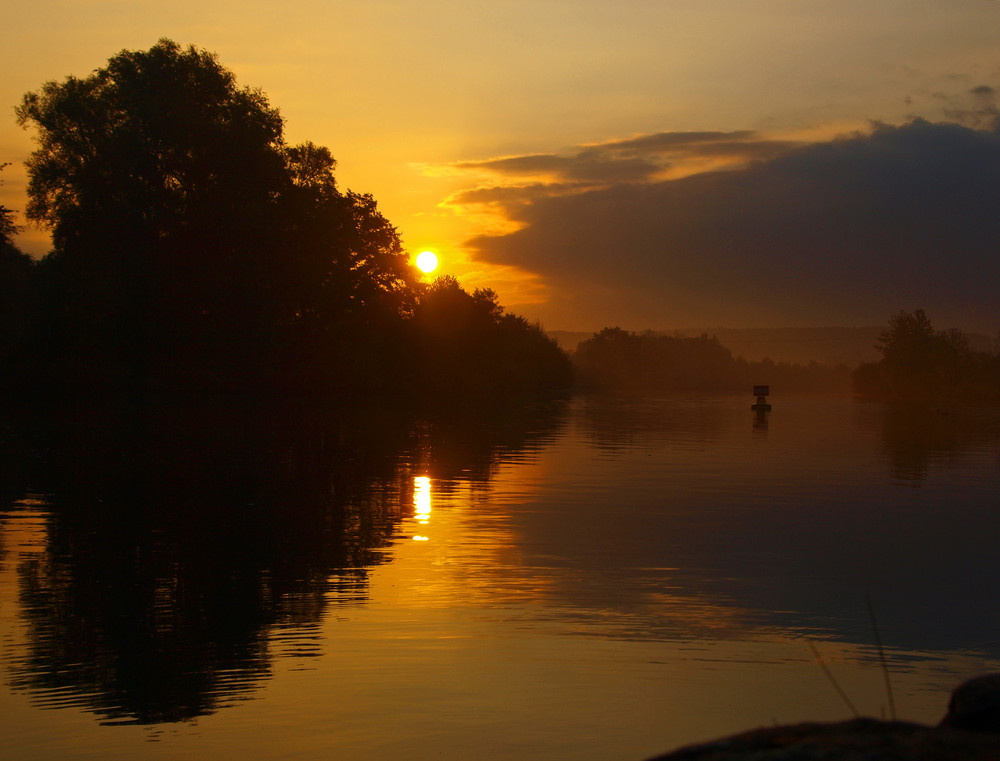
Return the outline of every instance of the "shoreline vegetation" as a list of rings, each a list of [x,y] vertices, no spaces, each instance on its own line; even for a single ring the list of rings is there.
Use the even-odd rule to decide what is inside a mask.
[[[888,399],[933,399],[988,403],[1000,403],[1000,332],[991,351],[973,349],[968,335],[957,329],[935,330],[930,319],[922,309],[912,312],[900,311],[890,318],[888,328],[882,332],[877,346],[882,356],[881,361],[861,363],[853,372],[854,389],[859,394]]]
[[[260,90],[240,86],[212,53],[163,39],[147,51],[122,51],[85,79],[70,77],[25,94],[15,113],[21,126],[35,129],[37,147],[26,163],[29,175],[27,217],[52,231],[53,250],[38,262],[16,248],[13,210],[0,208],[0,389],[38,393],[209,392],[505,398],[578,389],[623,394],[732,393],[766,382],[777,392],[858,393],[877,398],[1000,402],[1000,338],[984,351],[959,330],[936,331],[923,311],[896,313],[873,347],[882,359],[855,364],[743,359],[714,335],[635,333],[609,326],[566,351],[539,325],[506,311],[490,287],[468,293],[452,275],[422,282],[394,226],[379,211],[374,197],[338,188],[332,151],[309,142],[290,146],[283,138],[284,120]],[[753,338],[745,329],[722,332],[741,351]],[[841,341],[871,329],[840,328]]]
[[[578,384],[583,389],[637,395],[664,393],[748,393],[755,383],[766,383],[785,392],[849,393],[851,389],[851,369],[846,365],[833,366],[814,362],[806,364],[773,361],[768,358],[753,363],[735,355],[714,336],[683,337],[659,334],[649,331],[638,333],[625,331],[619,328],[606,328],[591,338],[581,342],[573,355]]]
[[[767,358],[752,362],[733,354],[715,335],[685,336],[607,328],[578,344],[573,356],[580,387],[629,394],[746,392],[753,384],[766,383],[784,393],[852,393],[871,398],[892,401],[934,400],[951,402],[1000,403],[1000,337],[992,351],[975,349],[967,335],[956,329],[936,331],[927,315],[919,309],[911,313],[900,311],[892,317],[874,345],[881,358],[850,367],[846,364],[775,362]]]

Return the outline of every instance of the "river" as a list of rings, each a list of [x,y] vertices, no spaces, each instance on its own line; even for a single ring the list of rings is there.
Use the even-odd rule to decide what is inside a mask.
[[[950,689],[965,678],[1000,667],[1000,408],[883,405],[850,398],[772,397],[773,410],[755,414],[750,398],[616,399],[581,396],[541,405],[434,407],[234,398],[121,400],[52,405],[6,404],[0,431],[0,728],[5,756],[18,759],[359,759],[642,759],[678,746],[766,724],[847,719],[854,713],[936,723],[944,714]]]

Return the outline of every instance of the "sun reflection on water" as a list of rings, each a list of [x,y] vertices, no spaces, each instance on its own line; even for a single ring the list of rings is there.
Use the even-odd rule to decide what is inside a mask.
[[[430,478],[425,476],[419,476],[414,478],[414,518],[422,525],[429,524],[430,514],[432,510],[431,501],[431,485]],[[419,535],[412,537],[416,541],[427,541],[428,537]]]

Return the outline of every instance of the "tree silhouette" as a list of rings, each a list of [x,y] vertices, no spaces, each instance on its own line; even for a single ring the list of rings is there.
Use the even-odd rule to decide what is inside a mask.
[[[265,387],[312,363],[300,355],[290,367],[290,347],[318,356],[337,353],[336,340],[382,312],[397,317],[412,310],[414,280],[395,228],[380,214],[372,196],[338,191],[333,175],[335,163],[329,150],[315,145],[285,146],[281,116],[260,91],[240,86],[212,54],[163,39],[147,51],[123,51],[87,78],[67,78],[25,95],[16,113],[20,124],[37,128],[38,146],[29,159],[28,216],[51,228],[54,242],[50,302],[55,366],[97,386],[182,387]]]
[[[38,146],[26,163],[29,174],[27,215],[52,229],[54,248],[51,302],[61,306],[52,323],[57,350],[72,368],[97,382],[109,382],[112,377],[133,382],[178,366],[180,356],[230,360],[242,334],[259,338],[260,329],[270,318],[268,266],[277,249],[272,238],[273,201],[286,182],[281,117],[259,91],[237,87],[234,76],[211,54],[163,39],[147,51],[123,51],[87,78],[46,83],[39,91],[27,93],[16,111],[20,125],[36,127]]]
[[[606,328],[579,344],[573,357],[582,385],[595,389],[631,394],[749,392],[753,384],[765,382],[784,391],[846,391],[850,384],[850,371],[845,366],[833,367],[812,362],[807,365],[774,362],[768,358],[753,363],[736,356],[715,337],[705,334],[695,337],[667,335],[650,331],[635,333],[616,327]]]
[[[574,359],[587,381],[595,386],[623,391],[708,391],[731,390],[740,386],[743,377],[731,352],[714,337],[677,337],[648,332],[637,334],[617,328],[606,328],[578,346]]]
[[[424,389],[450,394],[457,392],[520,393],[535,390],[564,388],[571,383],[572,367],[568,358],[538,325],[532,325],[522,317],[505,313],[495,291],[489,288],[476,289],[470,296],[452,275],[437,278],[420,300],[413,317],[418,354],[414,361],[420,369],[420,384]]]
[[[0,246],[6,247],[14,245],[14,236],[18,229],[14,219],[14,211],[0,203]],[[0,171],[9,166],[9,162],[0,163]],[[3,180],[0,180],[1,185]]]
[[[923,310],[919,309],[912,313],[901,310],[890,318],[889,327],[880,334],[877,346],[885,361],[890,365],[904,371],[918,371],[927,365],[932,353],[935,340],[935,332],[930,320]]]
[[[888,328],[881,333],[877,347],[882,354],[881,362],[862,364],[854,373],[855,388],[860,392],[874,395],[901,398],[935,397],[980,400],[994,400],[1000,398],[1000,354],[974,351],[966,335],[956,328],[937,332],[925,312],[919,309],[911,313],[901,310],[890,318]]]
[[[14,219],[14,211],[0,204],[0,362],[4,368],[0,385],[9,386],[24,382],[24,376],[30,363],[37,322],[37,267],[33,259],[18,249],[13,239],[19,228]],[[7,167],[8,163],[0,163],[0,171]]]
[[[285,150],[288,181],[278,201],[278,221],[283,252],[282,269],[271,275],[272,281],[281,283],[282,306],[280,335],[283,349],[280,372],[301,387],[312,389],[348,388],[374,390],[399,379],[398,355],[402,350],[402,319],[412,315],[417,293],[416,274],[410,266],[397,231],[380,212],[372,195],[338,191],[334,175],[335,161],[329,149],[308,142]]]
[[[370,195],[338,191],[333,172],[337,163],[328,149],[308,142],[285,150],[288,184],[280,199],[280,219],[283,226],[285,246],[296,253],[295,260],[285,267],[293,279],[287,291],[295,296],[290,317],[304,325],[339,318],[348,313],[358,313],[367,310],[386,310],[395,316],[412,313],[415,296],[415,277],[396,230],[379,212],[374,198]]]

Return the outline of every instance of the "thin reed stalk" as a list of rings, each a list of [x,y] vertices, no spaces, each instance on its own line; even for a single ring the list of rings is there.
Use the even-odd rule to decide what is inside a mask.
[[[855,718],[860,718],[860,714],[847,695],[836,680],[824,662],[816,646],[810,641],[809,645],[812,650],[817,663],[838,694],[844,702]]]
[[[878,652],[880,662],[885,682],[890,713],[890,718],[895,721],[897,719],[893,693],[886,659],[870,595],[866,594],[866,602],[870,616]]]

